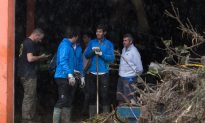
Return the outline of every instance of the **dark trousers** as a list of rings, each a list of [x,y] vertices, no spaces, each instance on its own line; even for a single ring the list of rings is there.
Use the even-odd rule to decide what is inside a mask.
[[[54,80],[56,81],[58,88],[58,99],[56,104],[55,107],[60,108],[67,107],[71,107],[73,99],[74,99],[74,95],[76,87],[76,83],[75,86],[73,86],[69,85],[68,79],[60,78],[58,78]]]
[[[104,106],[108,106],[109,104],[108,92],[109,90],[108,91],[109,85],[109,75],[107,74],[102,74],[104,75],[99,75],[99,100],[101,105]],[[88,79],[89,94],[89,98],[90,102],[88,103],[91,105],[96,105],[97,84],[97,76],[93,74],[90,73],[88,76],[89,80]]]
[[[82,113],[84,114],[88,114],[89,106],[89,76],[87,73],[85,76],[85,86],[83,90],[84,96],[84,100]]]
[[[36,115],[36,109],[37,95],[36,97],[37,93],[36,91],[37,85],[37,80],[36,78],[32,78],[20,77],[20,80],[23,86],[24,90],[24,94],[22,106],[22,120],[33,120],[34,118],[35,113]]]

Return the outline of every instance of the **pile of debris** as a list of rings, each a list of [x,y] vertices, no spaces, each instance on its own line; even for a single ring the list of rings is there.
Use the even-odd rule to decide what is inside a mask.
[[[201,56],[194,51],[199,46],[205,42],[205,38],[200,34],[197,31],[191,24],[189,20],[186,24],[183,24],[180,18],[178,9],[174,8],[173,3],[172,6],[174,15],[168,11],[164,11],[166,15],[176,20],[179,24],[179,28],[182,32],[182,36],[186,35],[187,37],[191,37],[191,46],[184,45],[182,46],[174,47],[171,40],[164,41],[165,46],[165,50],[167,53],[167,57],[161,62],[164,64],[151,63],[148,73],[161,79],[154,87],[147,86],[146,81],[141,81],[144,85],[145,89],[141,90],[136,86],[136,88],[139,92],[141,96],[140,98],[141,104],[141,115],[140,119],[143,119],[144,122],[151,123],[204,123],[205,121],[205,58]],[[172,61],[176,65],[168,65],[167,62]],[[193,54],[198,58],[189,58]],[[141,123],[140,121],[137,123]]]
[[[142,119],[146,119],[147,122],[152,123],[163,123],[167,122],[172,123],[172,122],[179,123],[200,123],[205,121],[205,75],[205,68],[201,66],[201,67],[192,66],[192,68],[184,66],[172,66],[156,64],[152,63],[150,69],[157,71],[159,72],[155,75],[160,76],[161,80],[153,89],[148,86],[143,90],[140,91],[141,95],[141,101],[144,106],[143,107],[141,116]]]
[[[141,95],[140,99],[142,106],[140,119],[143,119],[148,123],[204,123],[205,121],[205,58],[201,56],[194,51],[199,46],[205,42],[205,38],[201,34],[197,33],[197,31],[191,24],[189,20],[185,25],[181,22],[178,10],[174,8],[173,3],[172,6],[174,14],[173,14],[165,10],[165,14],[174,19],[181,25],[177,28],[182,31],[182,36],[185,35],[192,38],[192,45],[190,46],[185,45],[178,47],[172,47],[172,41],[164,41],[166,51],[168,56],[163,60],[163,64],[151,63],[148,73],[161,79],[160,80],[155,87],[151,87],[146,84],[146,82],[142,81],[145,87],[143,91],[137,88]],[[177,65],[170,65],[166,64],[166,61],[172,61]],[[199,58],[189,58],[193,54]],[[195,62],[199,59],[200,61]]]

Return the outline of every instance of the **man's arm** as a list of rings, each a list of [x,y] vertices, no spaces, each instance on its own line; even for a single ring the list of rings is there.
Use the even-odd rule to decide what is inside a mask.
[[[94,54],[94,53],[92,49],[92,42],[91,40],[88,44],[88,45],[85,51],[85,56],[87,59],[91,58]]]
[[[79,69],[82,76],[84,76],[83,65],[83,58],[82,49],[81,49],[79,62],[79,66],[80,68]]]
[[[139,74],[141,74],[143,72],[143,68],[142,64],[141,57],[138,51],[136,50],[137,51],[133,52],[133,61],[136,67],[135,66],[135,71]]]
[[[27,53],[27,58],[28,62],[33,62],[45,59],[49,57],[50,55],[43,54],[39,56],[34,56],[33,53]]]
[[[112,43],[110,43],[109,46],[108,45],[106,51],[102,51],[102,53],[101,57],[107,62],[113,63],[115,58],[114,55],[114,49]]]
[[[51,55],[47,55],[43,54],[38,56],[34,56],[33,54],[35,51],[35,47],[33,43],[31,42],[27,42],[29,41],[25,42],[24,41],[23,48],[24,46],[27,52],[27,61],[30,62],[34,62],[40,60],[42,60],[47,58]]]

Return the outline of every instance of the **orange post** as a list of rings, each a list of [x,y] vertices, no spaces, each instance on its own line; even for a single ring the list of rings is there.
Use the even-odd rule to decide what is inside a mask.
[[[14,69],[14,30],[14,15],[15,11],[14,6],[14,0],[0,0],[0,123],[13,123],[14,121],[14,116],[13,112],[14,108]]]

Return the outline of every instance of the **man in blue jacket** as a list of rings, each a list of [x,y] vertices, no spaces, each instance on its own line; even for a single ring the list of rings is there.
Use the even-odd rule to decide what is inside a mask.
[[[99,88],[98,93],[99,91],[99,97],[100,103],[102,106],[102,112],[109,112],[109,100],[108,96],[109,80],[109,64],[113,62],[114,60],[114,54],[113,45],[110,41],[105,38],[106,32],[105,26],[103,25],[98,25],[96,31],[96,39],[90,41],[87,48],[86,47],[85,56],[88,59],[92,59],[91,62],[91,64],[88,71],[90,72],[89,77],[89,92],[90,98],[89,107],[90,117],[96,114],[96,97],[97,87],[96,83],[97,73],[99,76]],[[96,65],[98,66],[98,70],[97,72]],[[98,56],[98,60],[96,63],[97,58]]]
[[[67,123],[70,123],[70,116],[71,104],[73,99],[74,91],[75,79],[73,75],[74,73],[74,50],[72,46],[76,42],[78,38],[78,34],[74,29],[70,28],[66,30],[66,38],[63,39],[60,44],[58,48],[57,54],[56,69],[54,77],[58,87],[58,99],[56,104],[54,108],[53,117],[53,123],[59,123],[60,121],[61,113],[62,115],[64,114],[65,115],[62,120],[63,120]]]
[[[83,58],[82,49],[80,45],[80,43],[75,43],[74,45],[73,43],[74,55],[74,70],[75,76],[76,74],[81,81],[81,86],[82,88],[85,84],[84,74],[83,67]]]

